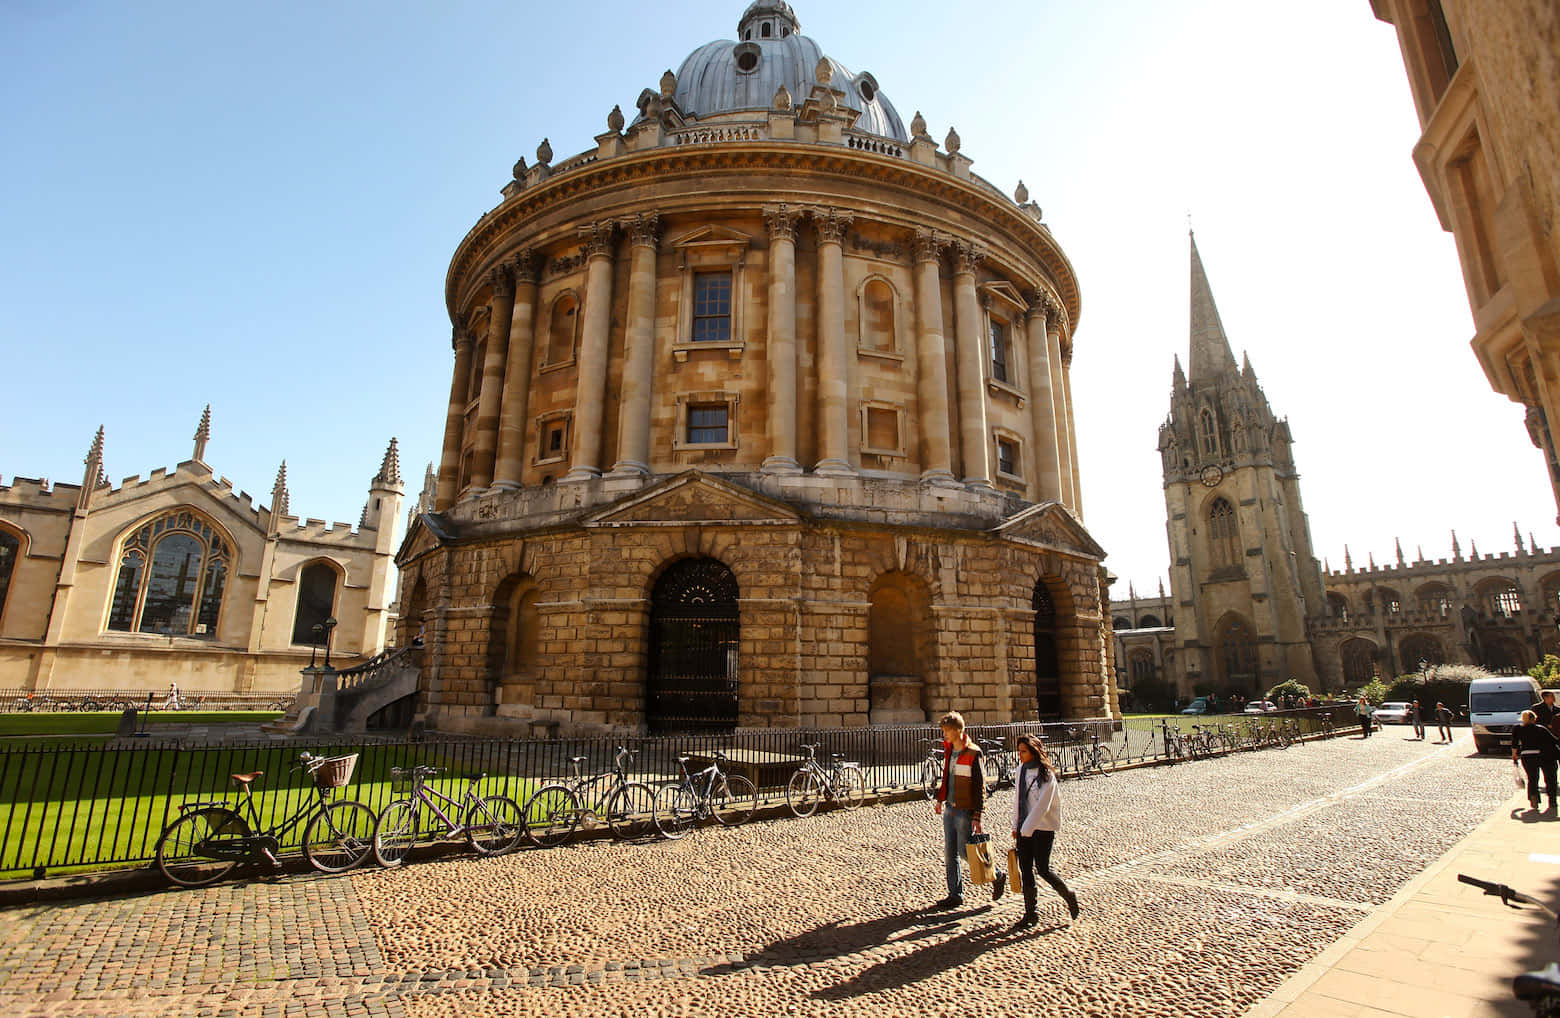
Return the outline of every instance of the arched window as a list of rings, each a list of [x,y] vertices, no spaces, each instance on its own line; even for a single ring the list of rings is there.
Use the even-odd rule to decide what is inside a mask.
[[[216,638],[222,599],[233,555],[230,545],[204,518],[188,510],[176,510],[145,524],[124,542],[109,618],[109,630],[212,639]]]
[[[1400,614],[1402,610],[1401,595],[1393,588],[1379,588],[1380,603],[1385,614]]]
[[[1244,453],[1246,450],[1246,438],[1245,429],[1238,424],[1234,428],[1232,434],[1232,448],[1235,453]]]
[[[738,721],[738,652],[740,633],[737,584],[728,567],[713,558],[690,558],[670,565],[656,583],[651,596],[649,672],[647,679],[646,724],[652,734],[683,732],[731,732]]]
[[[331,565],[323,562],[313,562],[301,569],[298,583],[294,625],[291,642],[295,644],[314,644],[319,638],[314,627],[322,624],[333,615],[338,574]]]
[[[875,278],[867,281],[862,289],[860,305],[861,325],[861,346],[868,350],[893,352],[897,347],[894,292],[886,281]]]
[[[0,529],[0,620],[3,620],[9,585],[19,556],[21,543],[19,538],[5,530]]]
[[[578,316],[578,301],[572,293],[565,293],[554,301],[550,315],[545,365],[563,364],[573,360]]]
[[[1348,620],[1350,612],[1348,599],[1342,594],[1334,591],[1329,591],[1325,594],[1329,616],[1344,621]]]
[[[1237,517],[1234,508],[1228,500],[1220,497],[1214,500],[1209,510],[1209,542],[1212,561],[1215,568],[1230,568],[1240,566],[1240,547]]]
[[[1062,711],[1061,684],[1057,626],[1058,620],[1056,606],[1045,583],[1043,579],[1035,585],[1032,600],[1034,614],[1034,638],[1037,712],[1040,718],[1060,718]]]
[[[1215,644],[1215,665],[1220,671],[1219,677],[1223,687],[1254,691],[1258,686],[1258,669],[1254,635],[1250,624],[1238,616],[1231,614],[1224,619],[1218,628]]]
[[[1416,598],[1420,610],[1429,613],[1445,617],[1449,615],[1452,607],[1450,588],[1444,584],[1432,583],[1420,587],[1416,592]]]
[[[1199,427],[1201,442],[1201,449],[1204,456],[1216,456],[1218,452],[1218,436],[1214,416],[1211,410],[1205,407],[1199,412]]]
[[[1514,617],[1522,611],[1521,593],[1516,586],[1509,586],[1495,592],[1491,602],[1494,612],[1508,618]]]
[[[1126,631],[1134,628],[1130,620],[1124,616],[1117,616],[1112,619],[1112,628],[1116,631]]]
[[[1157,616],[1150,614],[1146,614],[1141,617],[1138,624],[1140,628],[1157,628],[1162,626],[1163,624]]]
[[[1440,641],[1433,636],[1426,634],[1411,634],[1403,639],[1399,649],[1403,667],[1407,669],[1418,670],[1422,661],[1427,667],[1445,663],[1445,655]]]
[[[1375,664],[1377,653],[1377,647],[1372,641],[1361,638],[1355,638],[1344,642],[1340,648],[1341,664],[1345,683],[1350,686],[1358,686],[1369,682],[1375,675]]]
[[[1132,652],[1130,660],[1130,671],[1131,681],[1133,685],[1153,677],[1154,671],[1154,662],[1150,652],[1140,649]]]
[[[521,585],[510,599],[507,621],[503,673],[505,678],[529,678],[534,676],[540,632],[540,618],[537,609],[541,589],[533,585]]]

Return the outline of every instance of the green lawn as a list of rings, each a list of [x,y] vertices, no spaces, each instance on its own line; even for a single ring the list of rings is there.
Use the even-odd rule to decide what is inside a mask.
[[[118,711],[108,712],[49,712],[0,714],[0,737],[79,735],[115,735],[122,715]],[[138,726],[142,719],[154,734],[158,727],[172,724],[209,726],[233,724],[242,725],[257,725],[281,716],[277,711],[225,711],[191,712],[154,712],[138,716]]]

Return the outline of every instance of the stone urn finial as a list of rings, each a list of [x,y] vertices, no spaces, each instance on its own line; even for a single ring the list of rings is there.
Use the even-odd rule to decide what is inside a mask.
[[[1029,200],[1029,192],[1024,182],[1020,180],[1015,190],[1014,197],[1015,202],[1021,205],[1026,204]]]
[[[548,139],[545,137],[536,150],[536,156],[540,164],[549,164],[554,154]]]
[[[922,113],[918,110],[913,117],[910,128],[912,137],[925,137],[927,134],[927,125]]]
[[[661,77],[659,85],[662,98],[671,98],[675,93],[677,86],[677,76],[668,68]]]
[[[792,109],[793,103],[791,94],[786,86],[782,83],[778,88],[773,98],[773,108],[778,111],[788,111]]]
[[[815,78],[818,84],[825,87],[829,86],[832,79],[833,73],[830,63],[826,56],[820,59],[815,70]]]
[[[512,171],[513,178],[518,181],[523,179],[528,169],[527,162],[523,156],[514,164]]]
[[[954,154],[958,152],[961,144],[961,139],[954,128],[950,127],[944,142],[944,148],[950,154]]]
[[[607,125],[610,131],[615,133],[619,132],[623,129],[625,122],[625,118],[620,106],[615,104],[607,118]]]

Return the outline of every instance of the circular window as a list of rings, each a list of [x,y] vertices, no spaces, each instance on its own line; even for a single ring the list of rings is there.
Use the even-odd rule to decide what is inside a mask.
[[[759,65],[761,50],[757,44],[750,42],[745,42],[738,45],[734,51],[736,64],[738,71],[745,74],[754,72]]]
[[[878,88],[875,80],[870,74],[864,73],[857,77],[856,87],[863,100],[870,103],[874,101]]]

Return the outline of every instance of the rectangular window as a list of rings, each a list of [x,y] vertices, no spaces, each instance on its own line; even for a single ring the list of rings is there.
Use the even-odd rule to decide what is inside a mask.
[[[561,455],[563,451],[563,447],[564,429],[562,425],[555,425],[548,429],[547,447],[549,455]]]
[[[694,307],[692,341],[697,342],[725,342],[731,340],[732,277],[730,272],[702,272],[694,274]]]
[[[1019,477],[1018,452],[1017,443],[1000,437],[997,441],[997,447],[998,473]]]
[[[867,430],[866,445],[869,449],[893,452],[897,452],[900,448],[898,417],[896,410],[873,407],[868,407],[866,413]]]
[[[691,404],[687,409],[686,442],[691,445],[725,444],[728,440],[729,408],[727,404]]]
[[[1009,382],[1008,368],[1008,344],[1005,324],[992,319],[990,326],[990,333],[992,364],[992,377],[995,381],[1004,382]]]

